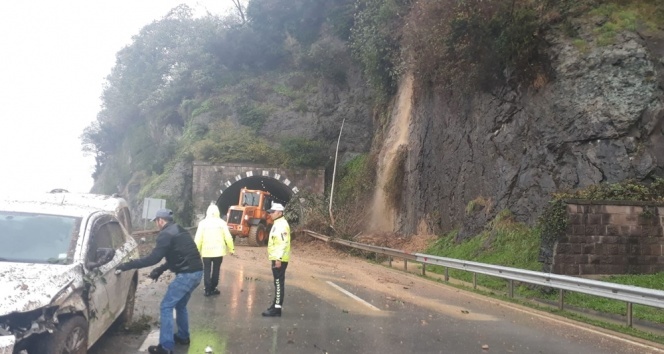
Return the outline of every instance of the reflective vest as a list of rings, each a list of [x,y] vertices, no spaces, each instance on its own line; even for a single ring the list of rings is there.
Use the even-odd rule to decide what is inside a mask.
[[[268,247],[267,246],[269,260],[279,260],[284,262],[288,262],[290,258],[290,228],[288,223],[283,216],[275,220],[269,234]]]
[[[199,251],[202,257],[206,258],[217,257],[222,257],[229,253],[234,253],[234,243],[226,222],[220,218],[220,213],[217,205],[209,205],[206,218],[200,221],[198,225],[194,240]]]

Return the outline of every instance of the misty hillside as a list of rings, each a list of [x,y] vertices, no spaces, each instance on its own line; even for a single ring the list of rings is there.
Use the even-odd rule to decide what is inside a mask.
[[[346,121],[340,147],[342,159],[334,197],[338,233],[355,234],[367,226],[406,234],[438,233],[460,227],[470,234],[503,209],[511,210],[520,221],[534,222],[553,192],[626,179],[647,180],[662,174],[664,98],[664,4],[656,0],[609,1],[527,0],[416,1],[402,0],[250,0],[245,7],[226,17],[207,16],[195,18],[186,6],[177,7],[162,19],[144,27],[131,44],[119,51],[103,93],[103,107],[94,123],[82,134],[84,148],[96,157],[94,192],[124,194],[138,211],[143,197],[164,198],[175,207],[180,222],[191,223],[191,165],[192,161],[261,163],[276,166],[327,168],[330,172],[341,122]],[[468,215],[466,208],[471,200],[484,206],[482,214]]]

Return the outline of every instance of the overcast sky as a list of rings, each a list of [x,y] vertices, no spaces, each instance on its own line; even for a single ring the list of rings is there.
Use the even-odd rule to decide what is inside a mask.
[[[186,3],[202,14],[206,10],[214,14],[225,14],[232,5],[231,0],[95,0],[31,1],[5,1],[0,13],[0,110],[2,114],[0,126],[0,193],[32,191],[48,191],[54,188],[64,188],[73,192],[88,192],[92,186],[93,157],[84,157],[81,148],[80,134],[95,118],[100,109],[100,98],[104,79],[110,72],[115,63],[115,54],[131,42],[131,37],[138,34],[141,28],[155,20],[161,19],[169,10],[182,3]]]

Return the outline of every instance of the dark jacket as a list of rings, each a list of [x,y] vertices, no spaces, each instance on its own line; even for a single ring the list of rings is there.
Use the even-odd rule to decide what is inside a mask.
[[[200,254],[193,239],[188,231],[171,221],[165,225],[163,229],[158,234],[155,247],[150,254],[142,258],[128,262],[122,265],[123,270],[148,267],[158,263],[162,258],[166,257],[166,263],[159,267],[162,272],[166,268],[175,273],[189,273],[203,270],[203,267]]]

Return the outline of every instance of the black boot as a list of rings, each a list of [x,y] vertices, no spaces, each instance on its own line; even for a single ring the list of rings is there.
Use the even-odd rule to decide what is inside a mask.
[[[176,344],[185,345],[189,345],[190,343],[190,339],[188,338],[181,338],[175,334],[174,337],[174,341]]]
[[[267,317],[281,317],[281,308],[277,308],[271,307],[262,313],[262,316]]]
[[[170,350],[168,350],[162,347],[160,343],[159,345],[155,346],[149,346],[148,348],[148,352],[152,354],[173,354],[174,352]]]

